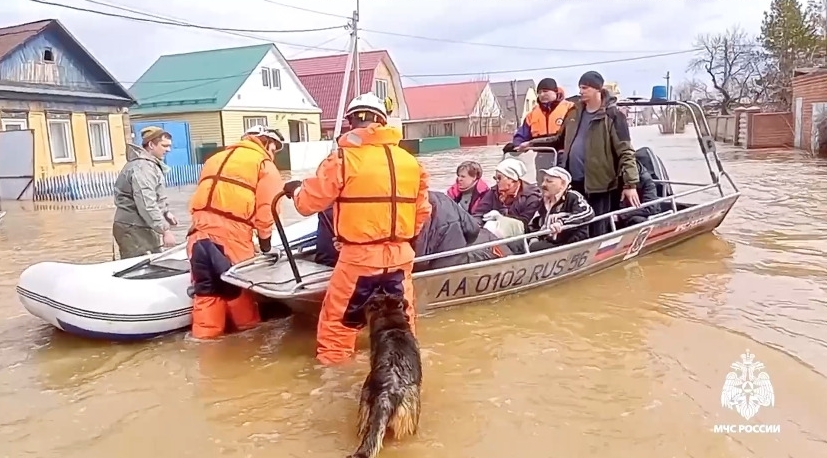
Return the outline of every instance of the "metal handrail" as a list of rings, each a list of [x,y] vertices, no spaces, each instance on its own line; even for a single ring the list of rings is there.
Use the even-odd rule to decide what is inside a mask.
[[[721,178],[725,178],[737,195],[739,190],[729,174],[725,171],[718,155],[708,122],[701,108],[697,103],[689,101],[652,101],[619,102],[617,106],[682,106],[689,111],[699,144],[709,171],[712,183],[708,184],[655,180],[656,183],[698,187],[691,190],[643,203],[640,207],[629,207],[600,215],[586,222],[575,225],[563,225],[563,230],[576,228],[585,225],[604,220],[609,219],[612,233],[617,231],[615,220],[617,216],[636,211],[641,208],[657,205],[666,202],[671,202],[671,211],[677,213],[677,199],[679,198],[717,188],[722,198],[725,196],[721,184]],[[436,253],[416,258],[414,262],[422,262],[442,258],[521,241],[527,243],[528,239],[551,234],[549,229],[539,231],[461,248],[440,253]],[[324,282],[329,278],[307,281],[297,281],[292,291],[305,288],[309,285]],[[556,165],[558,152],[554,147],[534,146],[529,150],[554,152]],[[238,264],[231,268],[230,272],[243,267],[259,262],[259,257]],[[295,274],[295,262],[292,258],[289,245],[285,243],[285,248]],[[710,160],[710,153],[718,170],[714,170]]]
[[[683,197],[717,188],[718,184],[712,183],[700,188],[690,190],[644,203],[639,207],[631,207],[618,210],[598,216],[586,222],[574,225],[564,225],[562,230],[572,229],[610,218],[613,224],[615,216],[635,211],[645,207],[657,205],[664,202],[670,202],[672,206],[671,211],[677,214],[677,199]],[[532,238],[536,238],[552,234],[550,229],[538,231],[460,248],[454,250],[417,257],[414,262],[418,263],[471,252],[515,242],[521,242]],[[291,293],[315,284],[320,284],[327,281],[329,277],[316,278],[298,283],[291,289]],[[617,231],[612,223],[612,232]]]

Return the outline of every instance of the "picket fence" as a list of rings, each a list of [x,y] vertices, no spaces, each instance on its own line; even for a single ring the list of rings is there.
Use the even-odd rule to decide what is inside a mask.
[[[34,201],[71,201],[106,197],[114,195],[114,184],[119,172],[85,172],[59,176],[49,176],[35,179],[33,197]],[[197,183],[203,164],[189,164],[184,165],[171,166],[169,171],[166,175],[166,187],[179,187]]]

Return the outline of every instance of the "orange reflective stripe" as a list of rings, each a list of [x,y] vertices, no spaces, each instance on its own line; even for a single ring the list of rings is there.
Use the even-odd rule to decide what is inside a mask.
[[[335,229],[337,239],[343,243],[361,245],[408,241],[413,238],[413,223],[418,192],[419,166],[415,159],[402,149],[399,157],[395,158],[394,152],[389,145],[370,145],[363,147],[339,151],[342,158],[350,157],[353,161],[343,160],[343,181],[347,186],[336,200]],[[377,177],[369,161],[369,150],[381,146],[387,163],[385,167],[387,180],[383,177]],[[389,221],[364,207],[360,208],[365,214],[360,215],[360,209],[349,204],[388,204],[388,208],[381,213],[389,213]],[[379,227],[382,233],[368,236],[356,229],[360,222],[371,228]],[[409,176],[414,172],[415,165],[416,181],[407,176],[400,191],[399,169]],[[346,169],[349,162],[368,165],[365,169],[355,170]],[[380,194],[382,183],[390,183],[386,194]],[[396,163],[401,158],[402,164]],[[364,237],[361,241],[356,237]]]
[[[223,158],[217,155],[207,161],[199,181],[191,202],[191,212],[209,212],[248,225],[252,227],[255,213],[254,204],[259,171],[264,158],[261,153],[252,148],[246,146],[242,144],[233,146],[222,152]],[[249,199],[232,189],[242,189],[247,193],[253,193]],[[216,169],[213,159],[221,161]],[[230,188],[221,188],[222,184],[230,185]],[[232,169],[229,174],[234,176],[228,176],[228,166]],[[247,142],[250,146],[256,144]],[[258,167],[253,166],[258,163]]]

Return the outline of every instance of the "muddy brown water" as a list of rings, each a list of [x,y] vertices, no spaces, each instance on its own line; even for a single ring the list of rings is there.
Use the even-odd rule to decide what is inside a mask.
[[[419,329],[424,361],[423,415],[419,437],[388,443],[383,457],[650,457],[818,457],[827,453],[827,327],[825,302],[827,235],[827,162],[793,151],[729,151],[722,147],[722,157],[744,195],[718,231],[625,265],[554,287],[446,311],[421,319]],[[0,227],[0,457],[139,457],[341,457],[353,450],[357,391],[366,371],[365,339],[359,340],[362,350],[353,364],[337,369],[319,369],[313,359],[313,327],[286,319],[211,343],[196,343],[181,335],[130,345],[85,341],[59,332],[26,313],[13,290],[21,270],[40,261],[99,262],[111,258],[110,220],[114,210],[107,201],[29,206],[3,203],[8,213]],[[720,405],[725,374],[747,348],[762,362],[774,385],[775,406],[762,408],[750,422]],[[666,161],[673,179],[704,180],[707,170],[691,136],[660,136],[650,128],[635,128],[635,143],[651,145]],[[490,178],[501,154],[493,148],[423,157],[436,189],[449,185],[460,160],[478,158]],[[778,434],[714,433],[715,424],[778,424]],[[177,214],[183,219],[188,189],[172,189]]]

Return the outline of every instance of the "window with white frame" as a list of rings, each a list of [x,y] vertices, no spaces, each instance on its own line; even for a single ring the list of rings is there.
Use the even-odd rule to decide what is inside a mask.
[[[309,126],[307,122],[303,121],[302,121],[299,126],[300,140],[301,142],[305,142],[309,141]]]
[[[261,68],[262,85],[266,87],[270,87],[271,85],[271,76],[270,69],[266,67]]]
[[[270,87],[276,89],[281,89],[280,69],[275,68],[271,68],[270,70],[271,74],[270,83],[271,83]]]
[[[258,125],[263,126],[267,126],[267,117],[254,116],[256,117],[243,117],[243,123],[245,131],[253,127]]]
[[[262,83],[263,86],[273,89],[281,89],[281,80],[280,69],[276,68],[262,67],[261,71]]]
[[[105,161],[112,160],[111,140],[108,121],[101,119],[93,119],[88,121],[88,127],[91,155],[93,161]]]
[[[75,162],[75,155],[73,141],[71,133],[71,125],[69,119],[48,119],[48,132],[52,161],[57,163]]]
[[[388,96],[388,81],[381,79],[375,79],[375,85],[374,92],[376,96],[382,100],[385,100]]]
[[[0,122],[0,127],[3,127],[0,130],[7,131],[27,130],[27,123],[25,119],[2,119]]]

